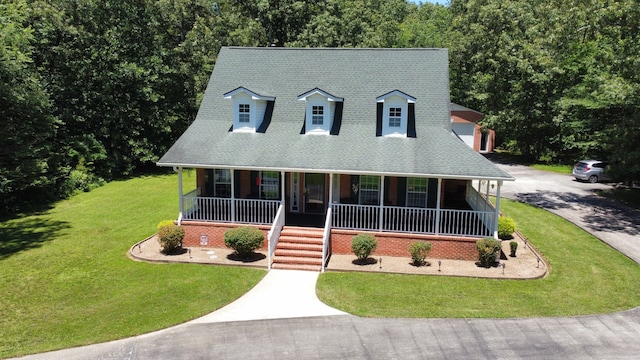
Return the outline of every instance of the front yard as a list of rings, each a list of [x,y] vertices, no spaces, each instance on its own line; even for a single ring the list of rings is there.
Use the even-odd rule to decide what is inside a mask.
[[[88,193],[78,195],[43,213],[0,222],[0,307],[4,310],[0,322],[0,358],[9,357],[112,340],[148,332],[184,322],[219,308],[241,296],[264,276],[265,271],[260,269],[192,264],[152,264],[133,261],[125,255],[131,245],[155,232],[157,222],[177,215],[177,180],[175,175],[136,178],[112,183]],[[640,266],[574,226],[551,214],[522,204],[503,201],[503,211],[515,219],[520,229],[551,263],[551,275],[541,280],[501,280],[365,273],[325,273],[320,276],[317,290],[321,299],[332,306],[357,315],[389,317],[482,317],[557,316],[610,312],[639,306]]]

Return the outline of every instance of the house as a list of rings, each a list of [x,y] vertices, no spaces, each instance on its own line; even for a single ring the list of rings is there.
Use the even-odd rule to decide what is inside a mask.
[[[454,103],[451,103],[451,111],[452,131],[469,146],[479,153],[491,153],[495,148],[495,130],[489,129],[483,129],[478,123],[483,117],[482,113]]]
[[[448,70],[448,51],[444,49],[340,49],[223,47],[220,52],[195,121],[158,162],[159,166],[174,167],[179,177],[179,222],[185,229],[185,246],[224,247],[223,234],[226,229],[244,224],[259,227],[266,235],[269,267],[323,270],[331,254],[349,254],[351,239],[356,233],[373,232],[379,241],[375,256],[409,256],[408,245],[415,240],[429,240],[433,246],[430,257],[477,260],[476,239],[496,234],[501,184],[514,179],[452,135]],[[183,169],[195,169],[195,184],[184,185]],[[490,188],[497,192],[497,208],[486,200]]]

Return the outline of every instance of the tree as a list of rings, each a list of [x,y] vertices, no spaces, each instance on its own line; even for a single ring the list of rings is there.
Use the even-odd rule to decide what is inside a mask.
[[[52,141],[58,124],[55,117],[51,116],[49,99],[32,61],[32,31],[28,26],[24,26],[27,6],[24,0],[13,0],[0,3],[0,16],[3,25],[0,29],[0,116],[4,125],[0,136],[0,213],[22,209],[26,203],[32,203],[47,195],[50,188],[60,177],[59,170],[53,160]]]

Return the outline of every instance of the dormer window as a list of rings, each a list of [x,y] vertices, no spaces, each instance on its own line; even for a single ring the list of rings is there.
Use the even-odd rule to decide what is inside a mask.
[[[270,116],[275,98],[273,97],[261,95],[243,87],[240,87],[223,95],[225,99],[231,99],[233,102],[233,132],[264,132],[259,129],[266,128],[265,124],[268,125]]]
[[[298,96],[298,100],[306,102],[305,122],[302,133],[307,134],[335,134],[334,130],[339,126],[341,120],[336,118],[341,117],[342,111],[342,105],[343,99],[334,96],[320,89],[317,88]]]
[[[402,112],[402,108],[398,107],[393,107],[389,108],[389,126],[390,128],[394,127],[397,128],[401,127]]]
[[[324,106],[314,106],[316,105],[312,106],[312,125],[317,125],[322,126],[324,122]]]
[[[398,90],[393,91],[381,96],[376,99],[378,106],[378,122],[376,134],[379,136],[415,137],[415,121],[413,112],[412,112],[416,99]]]
[[[242,104],[242,103],[238,105],[238,121],[241,123],[250,123],[250,104]]]

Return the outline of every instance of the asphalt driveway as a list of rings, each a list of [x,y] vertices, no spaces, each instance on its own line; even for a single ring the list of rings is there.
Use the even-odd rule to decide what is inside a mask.
[[[534,205],[548,210],[559,215],[584,229],[640,264],[640,211],[594,194],[594,190],[611,188],[611,184],[579,182],[569,175],[554,173],[532,169],[525,166],[507,163],[496,163],[500,167],[517,178],[514,182],[505,182],[501,190],[502,196]]]

